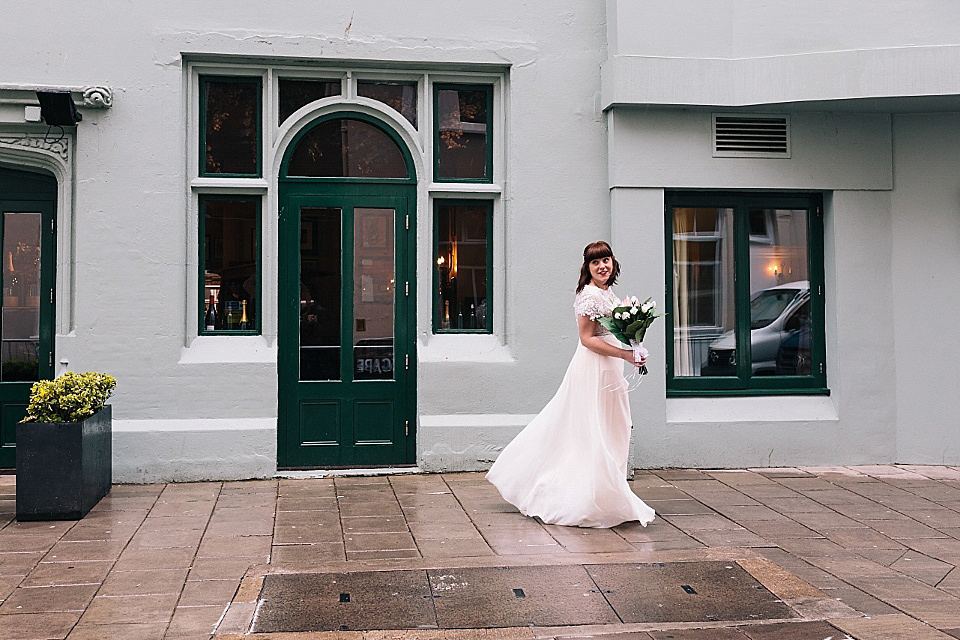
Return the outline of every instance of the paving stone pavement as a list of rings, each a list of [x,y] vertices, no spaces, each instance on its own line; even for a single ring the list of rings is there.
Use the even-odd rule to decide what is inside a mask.
[[[687,469],[636,471],[631,482],[634,491],[657,510],[659,518],[646,529],[634,523],[606,530],[546,526],[515,511],[479,473],[416,474],[118,486],[83,520],[74,522],[16,522],[14,475],[0,476],[0,640],[212,638],[387,640],[602,638],[610,640],[833,640],[946,639],[960,637],[960,467],[876,465],[708,471]],[[277,574],[459,569],[464,572],[497,567],[558,567],[719,561],[736,563],[791,609],[791,619],[669,622],[600,621],[589,625],[454,629],[419,629],[250,634],[265,577]],[[577,607],[558,595],[554,606]]]

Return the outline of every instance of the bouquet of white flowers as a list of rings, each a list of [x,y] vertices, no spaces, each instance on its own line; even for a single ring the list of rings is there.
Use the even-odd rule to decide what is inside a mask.
[[[598,318],[599,322],[606,328],[619,340],[633,349],[635,361],[639,361],[647,356],[649,352],[642,346],[646,330],[656,318],[664,315],[656,312],[656,302],[649,298],[641,303],[635,296],[629,296],[619,301],[618,305],[613,309],[612,316]],[[646,365],[641,365],[639,374],[644,375],[648,373]]]

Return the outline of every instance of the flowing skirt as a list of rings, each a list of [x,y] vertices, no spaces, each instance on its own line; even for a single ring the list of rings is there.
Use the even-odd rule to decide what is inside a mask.
[[[486,476],[506,500],[517,507],[526,516],[538,516],[544,523],[573,526],[607,528],[629,521],[639,521],[644,526],[655,518],[655,512],[632,492],[626,480],[631,428],[631,419],[622,360],[597,354],[579,344],[558,391],[545,407],[502,451]],[[606,335],[607,342],[619,345],[615,338]]]

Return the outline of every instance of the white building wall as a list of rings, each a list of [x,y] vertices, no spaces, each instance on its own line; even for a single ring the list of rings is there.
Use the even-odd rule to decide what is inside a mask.
[[[612,115],[611,169],[613,238],[620,259],[626,266],[620,290],[643,297],[653,294],[663,308],[666,277],[664,260],[665,224],[663,187],[768,190],[813,189],[825,191],[825,281],[828,396],[788,396],[720,398],[666,398],[665,378],[659,374],[645,381],[631,397],[635,423],[634,460],[639,467],[696,466],[722,467],[847,464],[896,460],[896,368],[888,357],[894,338],[894,323],[881,321],[892,304],[890,187],[891,183],[890,117],[886,115],[793,113],[794,159],[711,158],[709,112],[616,109]],[[646,336],[655,362],[666,362],[665,328],[669,318],[654,324]]]
[[[960,175],[957,170],[960,165],[960,113],[907,114],[894,116],[894,161],[897,168],[894,190],[891,194],[892,220],[892,277],[894,296],[881,321],[895,323],[895,352],[889,355],[897,376],[897,459],[901,462],[920,464],[958,464],[960,460],[960,341],[957,336],[960,313]]]
[[[960,89],[960,45],[954,28],[958,12],[952,3],[935,0],[908,2],[902,0],[834,2],[821,0],[792,5],[770,0],[706,3],[689,0],[680,2],[607,0],[609,56],[603,66],[603,106],[622,104],[746,106],[806,102],[896,98],[908,101],[917,97],[956,96]]]
[[[808,0],[802,3],[786,4],[777,0],[728,0],[716,3],[705,3],[698,0],[608,0],[608,22],[618,29],[615,39],[610,40],[610,54],[665,57],[742,58],[832,52],[840,50],[898,48],[927,45],[958,45],[955,26],[956,8],[952,3],[939,0],[881,1],[871,0]]]
[[[460,341],[430,336],[428,285],[420,293],[418,413],[421,417],[418,444],[424,469],[462,468],[490,458],[489,452],[549,398],[573,351],[576,331],[571,306],[582,246],[609,233],[605,122],[600,106],[597,70],[605,55],[604,5],[564,0],[549,7],[499,0],[472,7],[469,15],[444,3],[426,2],[394,7],[375,0],[361,0],[337,9],[297,0],[281,7],[242,2],[229,8],[185,2],[88,7],[59,5],[39,22],[37,4],[5,7],[3,44],[0,85],[105,85],[114,88],[114,106],[106,111],[84,110],[70,164],[73,173],[72,236],[61,235],[70,276],[58,290],[57,357],[66,369],[107,371],[119,379],[114,404],[116,481],[144,481],[267,476],[275,473],[277,400],[276,339],[266,326],[264,336],[194,344],[195,318],[187,302],[196,297],[196,246],[187,151],[191,136],[186,59],[267,66],[281,64],[387,67],[395,69],[506,70],[506,130],[497,133],[505,143],[504,190],[497,196],[498,251],[506,251],[497,268],[504,322],[493,339]],[[418,218],[420,277],[429,282],[432,207],[424,188]],[[22,106],[5,103],[0,108],[0,131],[41,132],[47,128],[24,123]],[[275,313],[275,283],[264,282],[265,313]],[[465,438],[465,423],[472,422],[491,435]],[[277,260],[270,238],[265,239],[265,260]],[[264,275],[276,274],[275,265],[265,262]]]
[[[957,115],[960,110],[960,43],[953,28],[957,8],[945,2],[811,2],[800,7],[774,2],[625,2],[607,1],[609,55],[602,69],[602,105],[610,110],[610,178],[614,239],[621,255],[625,242],[643,268],[640,280],[623,279],[643,292],[663,289],[663,257],[629,240],[663,233],[663,189],[805,189],[825,193],[826,340],[828,398],[664,398],[667,389],[652,378],[634,396],[634,413],[649,417],[634,450],[638,464],[720,466],[878,462],[958,463],[956,348],[949,337],[958,305],[952,276],[958,261]],[[710,150],[710,112],[739,113],[773,112],[790,114],[792,159],[713,159]],[[664,358],[663,345],[656,345],[655,357]]]

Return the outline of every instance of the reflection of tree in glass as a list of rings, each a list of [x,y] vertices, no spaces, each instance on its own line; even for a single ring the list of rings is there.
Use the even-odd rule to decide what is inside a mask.
[[[205,139],[206,173],[256,173],[256,158],[258,98],[258,86],[253,83],[229,83],[209,82],[206,86],[206,134]]]
[[[39,244],[30,244],[23,242],[18,242],[14,258],[14,262],[22,281],[26,283],[29,288],[38,287],[39,283],[40,248]]]
[[[451,109],[443,110],[440,114],[440,138],[448,149],[462,149],[468,147],[471,141],[469,137],[465,138],[461,123],[486,123],[487,116],[486,111],[487,93],[483,91],[453,91],[449,93],[457,93],[458,98],[457,102],[458,106],[457,110]]]
[[[325,122],[311,130],[298,144],[292,155],[288,171],[288,175],[328,177],[407,177],[406,165],[400,149],[385,133],[372,125],[356,120],[343,119]]]
[[[335,95],[341,95],[341,84],[339,80],[313,80],[280,78],[279,83],[279,116],[278,121],[281,125],[288,117],[301,107],[317,100]]]
[[[417,124],[417,108],[416,83],[375,82],[358,82],[357,89],[360,96],[371,98],[385,104],[402,115],[416,128]]]
[[[7,245],[7,254],[4,278],[4,285],[9,291],[9,295],[30,296],[39,296],[40,256],[40,249],[39,242],[33,243],[17,241],[15,245]]]

